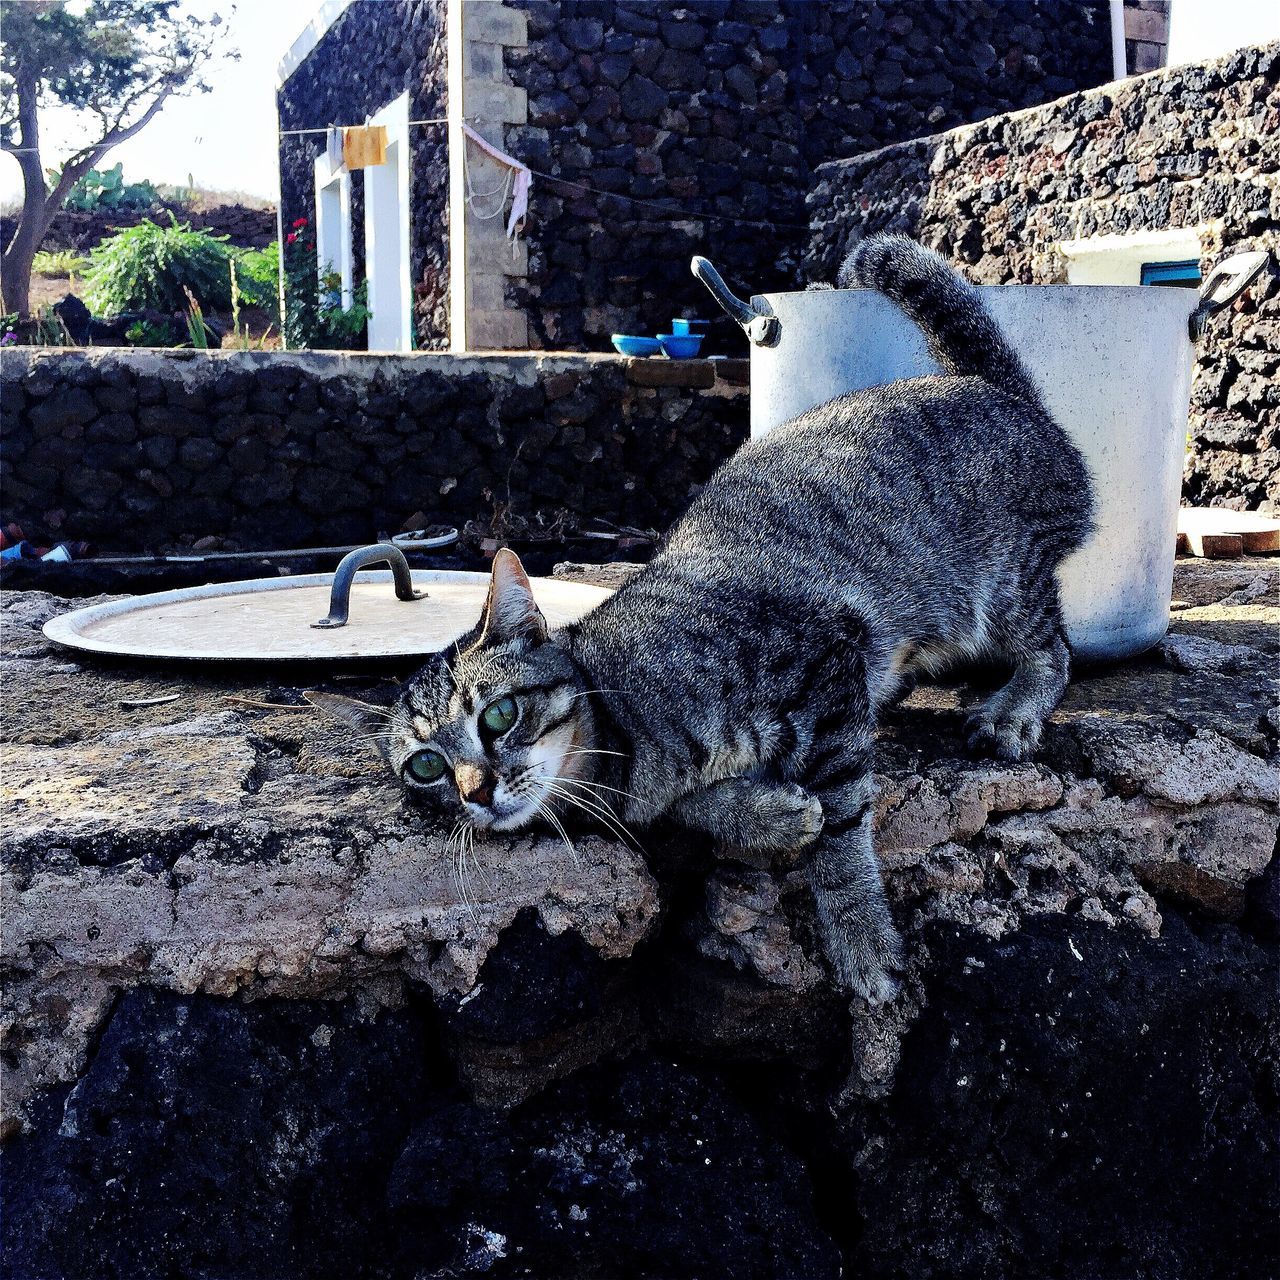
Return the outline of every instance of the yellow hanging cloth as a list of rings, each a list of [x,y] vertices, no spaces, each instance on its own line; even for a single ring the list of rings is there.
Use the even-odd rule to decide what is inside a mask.
[[[388,135],[387,127],[381,126],[352,127],[345,129],[343,137],[343,160],[348,171],[384,164],[386,158]]]

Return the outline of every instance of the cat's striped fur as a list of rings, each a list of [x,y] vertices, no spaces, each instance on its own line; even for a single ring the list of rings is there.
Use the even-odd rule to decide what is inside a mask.
[[[765,852],[808,846],[811,881],[829,959],[839,981],[871,1001],[892,998],[901,954],[872,849],[875,715],[913,674],[976,658],[1008,660],[1013,678],[971,716],[971,746],[1018,760],[1031,752],[1068,679],[1068,651],[1060,620],[1055,570],[1090,529],[1090,485],[1082,457],[1045,409],[1036,388],[972,289],[934,255],[901,237],[879,237],[854,250],[840,282],[877,288],[921,326],[944,373],[840,396],[743,447],[707,484],[647,567],[577,625],[548,635],[515,556],[499,553],[485,620],[454,654],[440,655],[409,683],[389,720],[388,759],[399,770],[411,752],[433,743],[465,770],[476,762],[495,782],[489,805],[477,804],[451,776],[416,790],[446,797],[477,825],[510,828],[568,804],[616,811],[628,825],[671,817],[731,845]],[[507,734],[488,739],[476,720],[493,698],[518,691],[519,718]]]

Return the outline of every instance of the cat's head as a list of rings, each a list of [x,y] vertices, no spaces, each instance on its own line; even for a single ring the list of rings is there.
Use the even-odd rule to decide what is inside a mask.
[[[505,548],[495,555],[486,605],[478,626],[448,649],[430,656],[419,672],[406,682],[392,706],[380,707],[335,694],[312,691],[306,695],[314,703],[343,720],[373,744],[413,796],[480,829],[513,830],[528,823],[591,773],[593,722],[586,689],[569,654],[551,639],[518,556]]]

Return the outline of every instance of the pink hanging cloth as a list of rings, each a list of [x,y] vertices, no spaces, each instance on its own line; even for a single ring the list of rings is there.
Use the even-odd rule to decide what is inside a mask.
[[[527,214],[532,175],[529,168],[487,141],[464,121],[461,126],[465,135],[473,141],[492,158],[515,172],[511,209],[506,228],[508,238],[514,238]]]

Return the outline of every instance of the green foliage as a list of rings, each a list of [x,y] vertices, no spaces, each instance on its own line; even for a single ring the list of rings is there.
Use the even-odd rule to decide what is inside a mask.
[[[124,183],[122,163],[118,163],[109,170],[92,169],[73,186],[66,199],[66,206],[80,211],[141,209],[150,207],[157,203],[160,194],[150,181]],[[51,170],[51,175],[56,183],[57,173]]]
[[[180,224],[171,213],[169,228],[147,220],[103,240],[91,253],[87,277],[89,306],[100,314],[114,314],[125,310],[148,309],[171,312],[185,310],[185,291],[189,291],[211,310],[227,310],[230,305],[230,251],[226,244],[227,237],[190,229],[190,224]]]
[[[34,274],[49,277],[64,278],[83,274],[88,264],[88,260],[75,250],[38,251],[34,256],[32,269]]]
[[[4,4],[5,39],[0,50],[0,91],[6,99],[16,95],[22,76],[35,76],[43,102],[94,112],[109,132],[119,132],[144,115],[156,93],[207,87],[203,77],[223,23],[221,16],[203,17],[192,13],[177,0],[83,0],[77,3]],[[13,118],[6,100],[0,119]]]
[[[274,316],[278,314],[280,257],[278,241],[273,241],[263,249],[246,249],[234,251],[238,286],[242,305],[267,310]]]
[[[301,218],[293,223],[284,248],[285,313],[283,323],[285,343],[291,349],[352,350],[365,346],[368,321],[372,314],[367,305],[367,282],[363,281],[354,289],[351,308],[342,307],[340,275],[326,263],[323,278],[308,219]]]
[[[166,321],[154,322],[141,320],[133,322],[125,332],[125,337],[132,345],[142,347],[172,347],[176,345],[173,327]]]
[[[75,345],[62,319],[53,309],[51,303],[40,307],[35,317],[32,338],[32,345],[48,347],[67,347]]]
[[[204,321],[203,312],[199,302],[189,289],[184,289],[188,300],[188,305],[185,320],[189,344],[192,348],[204,350],[209,349],[213,334]]]

